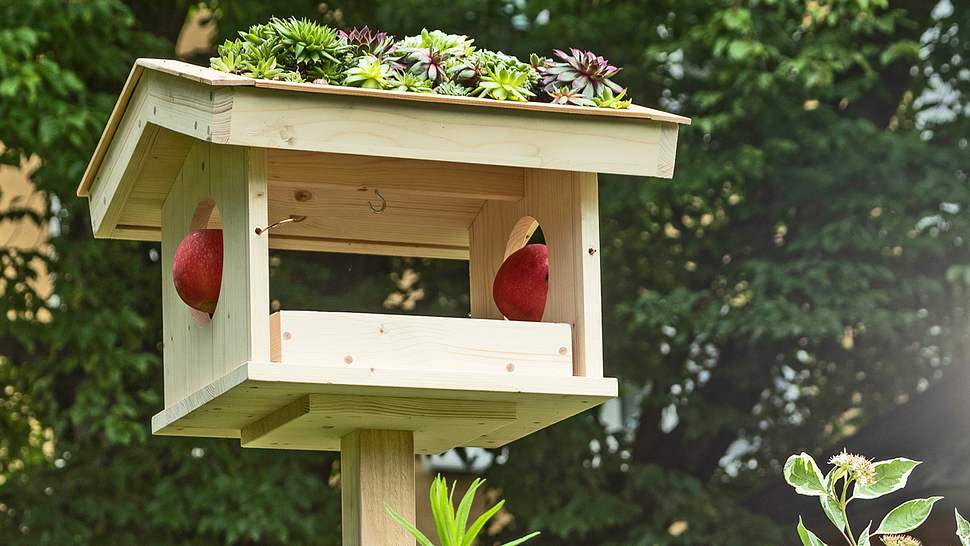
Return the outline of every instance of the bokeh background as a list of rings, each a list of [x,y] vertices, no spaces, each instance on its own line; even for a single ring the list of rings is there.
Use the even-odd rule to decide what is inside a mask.
[[[693,126],[682,129],[676,175],[672,181],[600,177],[606,373],[621,378],[621,401],[574,418],[494,453],[458,452],[438,464],[455,475],[483,472],[511,509],[489,541],[541,529],[537,544],[581,546],[727,545],[740,546],[795,544],[794,523],[799,512],[821,536],[825,523],[815,502],[797,498],[779,477],[786,456],[804,450],[823,458],[846,445],[879,459],[902,455],[924,460],[904,495],[887,499],[881,513],[905,497],[948,494],[921,536],[930,544],[953,544],[952,507],[970,512],[970,370],[967,360],[970,270],[970,3],[966,0],[486,0],[254,1],[0,0],[0,235],[0,543],[15,545],[334,545],[339,543],[339,465],[334,454],[243,450],[233,441],[150,437],[147,419],[161,408],[159,252],[156,244],[92,240],[86,204],[73,194],[129,69],[137,56],[175,57],[206,65],[215,43],[273,15],[307,16],[338,27],[367,24],[401,36],[432,27],[473,36],[480,46],[520,55],[569,47],[591,48],[625,69],[618,78],[638,103],[692,116]],[[271,266],[274,303],[286,307],[462,316],[468,312],[467,265],[460,262],[274,252]],[[862,522],[882,515],[859,511]]]

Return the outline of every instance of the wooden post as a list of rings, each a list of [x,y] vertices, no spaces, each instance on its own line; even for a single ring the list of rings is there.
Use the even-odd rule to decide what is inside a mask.
[[[413,431],[358,430],[341,438],[342,542],[343,546],[414,546],[416,540],[386,514],[385,502],[410,522],[415,522],[415,471]]]

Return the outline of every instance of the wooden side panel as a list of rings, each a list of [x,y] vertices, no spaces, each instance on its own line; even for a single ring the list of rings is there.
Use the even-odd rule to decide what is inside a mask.
[[[247,146],[479,164],[653,176],[664,176],[660,165],[672,159],[673,150],[658,145],[666,122],[590,115],[571,116],[496,108],[470,108],[453,104],[425,104],[401,101],[381,101],[379,107],[372,97],[310,94],[238,86],[234,91],[229,143]]]
[[[547,376],[572,376],[571,334],[569,324],[536,323],[416,316],[329,312],[285,311],[273,315],[271,336],[274,349],[271,359],[287,366],[304,365],[341,366],[366,369],[393,368],[427,371],[459,371],[463,372]]]
[[[165,405],[170,406],[246,362],[255,359],[269,359],[268,240],[255,234],[255,227],[265,225],[267,214],[265,156],[262,151],[198,142],[192,148],[163,207],[162,266],[165,390]],[[177,245],[192,228],[197,205],[212,198],[219,210],[223,225],[224,272],[219,303],[211,320],[187,307],[179,298],[174,288],[171,267]]]
[[[346,435],[341,442],[342,545],[347,546],[414,546],[415,539],[385,513],[385,503],[390,506],[407,520],[413,522],[415,515],[415,493],[413,433],[401,431],[362,430]]]
[[[493,280],[505,257],[525,243],[532,217],[538,221],[548,246],[550,267],[548,296],[543,321],[572,324],[573,330],[573,373],[578,376],[602,377],[602,339],[597,179],[597,174],[531,169],[526,172],[526,197],[515,203],[488,201],[470,228],[470,291],[472,316],[478,318],[503,318],[492,300],[491,289]]]

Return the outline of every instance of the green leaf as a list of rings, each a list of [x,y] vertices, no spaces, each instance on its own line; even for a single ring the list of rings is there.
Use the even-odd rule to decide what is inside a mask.
[[[871,542],[870,541],[871,536],[870,532],[871,526],[871,521],[863,531],[862,531],[857,540],[857,546],[870,546]]]
[[[823,496],[828,494],[825,485],[823,475],[812,457],[806,453],[790,456],[784,467],[784,475],[786,482],[795,488],[797,494],[812,496]]]
[[[516,540],[502,544],[501,546],[516,546],[523,543],[540,534],[541,533],[537,531]]]
[[[471,484],[460,502],[457,514],[456,528],[458,535],[457,540],[458,546],[471,546],[471,542],[464,539],[463,535],[466,529],[468,519],[469,515],[476,491],[483,484],[485,480],[479,479],[475,479]]]
[[[497,504],[477,518],[475,521],[465,534],[462,543],[465,544],[471,544],[484,526],[486,522],[490,519],[501,509],[505,502],[504,500],[500,500]]]
[[[799,519],[797,530],[802,542],[803,546],[828,546],[813,533],[804,527],[801,517]]]
[[[432,542],[420,531],[416,528],[402,516],[385,503],[385,509],[392,518],[409,532],[423,546],[434,546]]]
[[[828,518],[839,531],[845,530],[846,524],[846,520],[837,500],[832,495],[828,495],[819,497],[823,510]]]
[[[909,532],[920,526],[928,517],[934,504],[944,497],[937,496],[924,499],[916,499],[908,501],[895,508],[884,518],[875,534],[897,534]]]
[[[872,484],[865,486],[856,485],[853,495],[855,499],[874,499],[904,488],[911,473],[921,462],[905,458],[897,458],[883,461],[875,463],[875,479]]]
[[[970,546],[970,522],[961,516],[959,512],[955,509],[955,513],[957,528],[957,535],[961,542],[961,546]]]

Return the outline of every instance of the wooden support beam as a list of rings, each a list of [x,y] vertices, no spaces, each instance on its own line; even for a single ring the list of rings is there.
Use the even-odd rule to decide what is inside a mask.
[[[412,433],[407,431],[359,430],[344,436],[341,443],[342,545],[347,546],[414,546],[415,540],[407,531],[389,517],[385,510],[385,502],[410,522],[415,522],[415,465]]]

